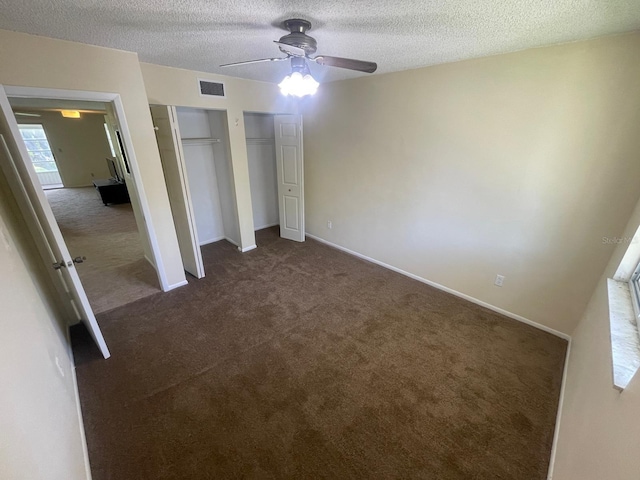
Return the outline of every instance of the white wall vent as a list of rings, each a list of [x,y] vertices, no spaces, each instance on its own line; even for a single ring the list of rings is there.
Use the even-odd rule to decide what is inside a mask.
[[[204,80],[199,79],[199,91],[201,96],[209,96],[220,97],[224,98],[226,96],[225,93],[224,83],[219,82],[215,82]]]

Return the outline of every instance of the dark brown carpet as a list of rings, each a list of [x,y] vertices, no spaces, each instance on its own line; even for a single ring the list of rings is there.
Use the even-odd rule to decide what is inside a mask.
[[[98,316],[113,357],[102,361],[80,328],[73,332],[79,386],[94,480],[283,478],[308,479],[546,479],[566,346],[566,341],[310,240],[302,244],[279,239],[275,228],[258,232],[258,250],[243,254],[223,241],[203,248],[207,277],[172,292],[150,296]]]

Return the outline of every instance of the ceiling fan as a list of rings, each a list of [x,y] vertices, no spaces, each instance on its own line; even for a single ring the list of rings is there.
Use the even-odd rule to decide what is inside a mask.
[[[288,56],[236,62],[220,65],[222,67],[226,67],[266,62],[273,62],[290,60],[292,71],[279,85],[283,94],[299,96],[314,94],[319,84],[312,78],[306,61],[311,61],[320,65],[336,67],[368,73],[374,73],[377,68],[377,63],[373,62],[324,55],[312,56],[317,51],[317,41],[305,33],[311,29],[311,22],[300,19],[290,19],[283,22],[284,26],[290,33],[281,37],[278,41],[274,41],[278,46],[281,52]]]

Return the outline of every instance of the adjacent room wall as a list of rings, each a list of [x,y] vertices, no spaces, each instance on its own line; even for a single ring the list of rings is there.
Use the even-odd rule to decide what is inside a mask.
[[[322,85],[317,95],[308,101],[304,109],[305,181],[307,232],[564,333],[572,333],[614,248],[601,239],[620,235],[639,196],[640,100],[638,93],[640,34],[629,34],[396,73],[366,77]],[[493,285],[497,273],[506,276],[502,289]]]
[[[603,479],[620,480],[637,480],[640,470],[640,457],[638,453],[638,441],[640,437],[640,376],[636,374],[622,393],[613,387],[608,298],[606,279],[612,278],[629,244],[625,241],[618,245],[592,296],[588,306],[578,326],[573,333],[557,447],[552,480],[599,480]],[[640,223],[640,202],[638,202],[625,230],[619,234],[620,238],[633,239]],[[636,184],[640,187],[640,180],[636,177]]]
[[[78,187],[91,186],[93,179],[106,179],[111,177],[105,158],[112,158],[104,127],[104,114],[83,113],[79,119],[65,118],[58,112],[38,111],[39,117],[30,117],[20,116],[16,117],[19,124],[42,124],[45,130],[51,148],[54,154],[62,180],[65,187]],[[27,110],[21,107],[20,112]]]
[[[145,222],[153,227],[156,233],[160,258],[155,260],[163,262],[168,288],[179,285],[186,281],[170,207],[143,79],[137,54],[32,35],[0,30],[0,84],[19,86],[116,93],[120,94],[130,132],[143,186],[150,210],[149,218],[142,218],[140,211],[136,216],[140,232],[146,232]],[[143,241],[150,242],[147,237]]]
[[[56,304],[55,295],[40,261],[40,256],[20,216],[5,179],[0,171],[0,261],[2,268],[0,279],[0,301],[2,308],[0,320],[0,375],[2,392],[0,399],[0,479],[17,479],[80,480],[90,478],[85,456],[84,439],[81,429],[72,363],[66,337],[66,326]]]

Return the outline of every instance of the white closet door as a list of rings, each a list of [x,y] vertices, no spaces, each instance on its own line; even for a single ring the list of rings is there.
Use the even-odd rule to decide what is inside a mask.
[[[280,233],[280,237],[301,242],[305,240],[303,162],[302,121],[301,115],[276,115],[274,119],[278,186]]]
[[[197,234],[195,217],[181,142],[175,107],[171,106],[155,106],[150,108],[156,130],[156,136],[159,149],[173,217],[184,267],[186,271],[197,278],[205,277],[203,262]]]

